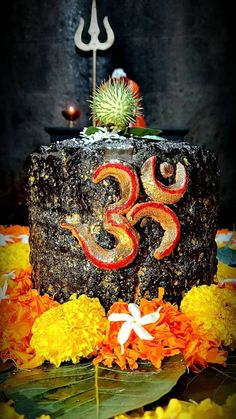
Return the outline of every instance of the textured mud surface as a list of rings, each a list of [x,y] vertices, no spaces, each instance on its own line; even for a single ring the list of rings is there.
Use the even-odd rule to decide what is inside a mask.
[[[118,140],[98,142],[92,145],[78,139],[61,142],[48,147],[42,147],[28,158],[26,167],[30,233],[31,258],[34,286],[43,292],[47,292],[60,302],[66,301],[73,292],[99,297],[103,305],[107,308],[121,297],[126,301],[137,301],[143,296],[150,298],[156,297],[160,286],[165,288],[165,297],[172,301],[180,301],[184,291],[196,284],[210,283],[216,271],[216,248],[214,240],[218,208],[218,186],[219,176],[216,158],[212,152],[184,143],[138,139],[127,140],[123,142]],[[158,261],[151,255],[160,243],[163,231],[159,224],[148,218],[135,226],[140,235],[139,251],[135,260],[128,266],[116,271],[101,270],[92,265],[85,257],[78,242],[69,231],[61,228],[60,225],[67,215],[79,214],[82,222],[90,224],[97,241],[102,247],[111,248],[115,246],[114,239],[103,228],[103,219],[106,207],[119,199],[119,187],[116,181],[110,177],[95,185],[91,180],[92,174],[99,165],[114,158],[128,162],[136,171],[139,177],[142,164],[153,155],[157,156],[160,163],[165,161],[175,164],[180,161],[185,167],[189,176],[188,188],[183,198],[178,202],[169,206],[178,216],[181,226],[181,237],[179,243],[170,256]],[[163,182],[174,182],[173,178],[168,180],[163,179],[157,167],[156,177]],[[141,187],[139,202],[149,200]]]

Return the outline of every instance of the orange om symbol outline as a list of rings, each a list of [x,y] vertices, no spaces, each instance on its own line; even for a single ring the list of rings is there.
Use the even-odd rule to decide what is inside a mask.
[[[109,176],[113,177],[119,182],[120,188],[120,199],[117,203],[110,205],[106,211],[104,221],[104,227],[106,231],[114,236],[116,241],[116,246],[112,249],[106,249],[100,246],[96,241],[90,230],[90,225],[72,222],[61,223],[61,226],[71,231],[74,237],[78,240],[85,255],[95,266],[101,269],[113,270],[122,268],[130,264],[135,258],[137,254],[140,240],[138,233],[133,226],[140,221],[143,217],[150,217],[159,223],[164,230],[164,234],[159,247],[155,251],[153,256],[157,259],[161,259],[170,254],[179,241],[180,235],[180,224],[178,219],[174,212],[164,204],[171,204],[177,202],[184,194],[187,188],[188,178],[185,168],[180,162],[176,164],[175,184],[166,186],[156,179],[155,173],[156,157],[153,156],[146,161],[141,169],[141,180],[145,191],[151,201],[139,203],[135,204],[139,196],[139,181],[135,172],[130,166],[123,162],[113,161],[105,163],[97,168],[93,174],[92,181],[97,184]],[[160,167],[162,167],[164,177],[170,177],[174,171],[173,166],[167,163],[163,163]]]

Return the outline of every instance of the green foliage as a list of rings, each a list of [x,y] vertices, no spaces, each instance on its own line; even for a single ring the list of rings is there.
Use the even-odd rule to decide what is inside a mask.
[[[128,138],[132,136],[133,137],[141,138],[143,137],[157,140],[161,141],[165,140],[164,138],[160,137],[159,136],[159,135],[162,131],[159,129],[144,128],[138,127],[129,127],[124,130],[120,131],[120,135],[128,137]],[[85,131],[84,135],[89,136],[93,135],[97,132],[101,132],[105,129],[99,126],[97,127],[89,126]]]
[[[101,366],[95,366],[90,362],[75,365],[65,365],[58,368],[48,366],[35,369],[31,371],[20,371],[12,373],[5,373],[6,378],[2,388],[6,396],[15,402],[16,411],[23,414],[29,419],[33,419],[42,414],[50,414],[52,418],[76,419],[80,418],[93,419],[106,419],[120,413],[138,408],[155,401],[170,391],[185,370],[184,362],[179,357],[173,357],[164,363],[163,369],[157,370],[148,363],[142,363],[138,371],[122,371],[117,368],[108,368]]]
[[[211,398],[215,403],[220,404],[224,404],[228,396],[232,394],[236,393],[236,356],[229,356],[227,362],[227,368],[215,366],[206,368],[202,370],[199,374],[195,374],[191,380],[187,383],[183,396],[184,400],[194,400],[195,402],[199,402],[206,398]]]
[[[138,127],[131,127],[127,129],[127,134],[136,137],[143,137],[150,138],[158,140],[163,140],[163,138],[157,136],[159,136],[159,135],[162,131],[159,129],[144,128]]]
[[[95,134],[97,132],[99,132],[99,128],[93,127],[94,126],[90,126],[86,129],[85,134],[85,135],[89,135],[88,136]]]

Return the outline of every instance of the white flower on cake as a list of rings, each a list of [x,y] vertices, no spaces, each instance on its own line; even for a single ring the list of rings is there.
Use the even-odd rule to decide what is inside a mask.
[[[216,236],[215,240],[217,244],[218,243],[229,242],[233,236],[233,232],[230,231],[226,233],[217,233]]]
[[[120,135],[115,131],[110,131],[105,127],[96,127],[96,129],[97,131],[92,134],[86,134],[88,128],[84,128],[82,132],[80,134],[83,138],[83,139],[88,141],[89,143],[93,143],[105,140],[109,140],[120,139],[118,140],[126,139],[126,137]]]
[[[228,279],[224,279],[220,280],[220,284],[231,283],[236,284],[236,278],[226,278]]]
[[[22,235],[18,235],[17,238],[21,240],[22,243],[27,244],[29,241],[29,236],[26,234],[20,234]]]
[[[6,295],[7,290],[8,286],[8,282],[9,281],[5,280],[3,287],[0,287],[0,302],[5,299],[8,299],[9,298],[8,295]]]
[[[5,280],[11,279],[15,279],[16,275],[15,275],[14,271],[10,271],[12,272],[8,272],[4,274],[4,277],[7,279]]]
[[[133,303],[128,304],[128,309],[131,314],[123,313],[112,313],[108,318],[109,321],[112,322],[124,321],[123,325],[122,325],[118,334],[118,341],[121,347],[121,354],[124,354],[124,345],[129,338],[132,329],[140,339],[145,340],[152,340],[155,338],[142,326],[154,323],[159,320],[161,307],[158,308],[158,310],[152,313],[145,315],[141,317],[141,314],[138,306]]]
[[[0,234],[0,246],[3,246],[7,244],[7,243],[11,243],[14,242],[13,237],[14,236],[10,235]]]
[[[29,240],[29,236],[26,234],[22,234],[17,236],[4,234],[0,234],[0,246],[3,246],[9,243],[14,243],[14,237],[15,237],[21,241],[22,243],[27,244]]]

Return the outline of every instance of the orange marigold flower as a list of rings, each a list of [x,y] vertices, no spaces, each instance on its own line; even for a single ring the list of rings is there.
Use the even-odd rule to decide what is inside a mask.
[[[161,298],[157,298],[150,301],[141,298],[140,307],[140,314],[142,317],[148,314],[154,313],[160,310],[160,318],[155,322],[143,326],[153,339],[149,340],[141,339],[132,328],[128,338],[124,344],[124,351],[122,350],[118,340],[118,337],[123,321],[110,321],[107,327],[106,338],[100,348],[99,353],[94,362],[97,363],[102,362],[109,367],[115,362],[122,369],[130,368],[135,370],[138,366],[138,360],[150,360],[156,368],[160,368],[163,358],[179,354],[184,356],[187,366],[197,370],[198,367],[206,367],[209,362],[224,364],[226,357],[226,352],[219,350],[219,342],[208,335],[201,327],[196,325],[185,315],[178,310],[177,306],[168,303],[164,303]],[[127,303],[123,301],[113,304],[108,314],[109,316],[114,313],[121,313],[130,314]]]
[[[7,243],[13,243],[23,241],[23,242],[27,242],[28,237],[26,236],[29,236],[29,228],[28,226],[14,225],[7,226],[0,225],[0,235],[4,235],[9,237],[6,240]]]
[[[10,359],[16,362],[16,364],[19,368],[23,363],[30,361],[34,356],[34,352],[30,348],[30,340],[32,336],[32,327],[35,320],[37,318],[44,312],[51,308],[56,306],[59,304],[51,299],[47,294],[40,296],[37,291],[33,289],[29,289],[25,292],[29,284],[28,282],[29,278],[26,275],[26,282],[23,281],[22,288],[21,287],[19,277],[19,288],[16,287],[15,292],[7,299],[2,300],[0,304],[0,316],[1,320],[0,327],[0,357],[2,360],[6,360]]]
[[[0,225],[0,234],[3,234],[17,236],[22,234],[29,235],[29,228],[28,226],[14,225],[6,226]]]
[[[31,275],[32,268],[31,267],[27,270],[23,270],[23,269],[19,270],[14,274],[14,278],[9,278],[8,281],[8,285],[7,294],[12,298],[24,294],[32,288],[32,284]]]

